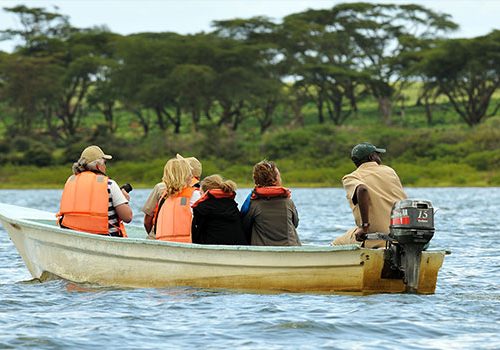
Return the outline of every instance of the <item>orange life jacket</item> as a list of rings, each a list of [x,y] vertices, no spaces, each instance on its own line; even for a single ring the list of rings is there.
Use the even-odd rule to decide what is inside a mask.
[[[76,175],[72,175],[67,180],[62,194],[59,213],[57,214],[58,222],[60,226],[80,231],[97,234],[109,234],[108,207],[109,203],[108,182],[108,176],[97,174],[90,171],[86,171]],[[123,221],[119,220],[119,226],[122,236],[126,237]]]
[[[251,199],[257,199],[261,198],[266,199],[277,197],[280,197],[289,198],[291,195],[290,189],[279,186],[267,186],[265,187],[255,187],[253,191],[252,192]]]
[[[192,187],[185,187],[180,193],[166,198],[158,210],[157,219],[155,226],[156,230],[156,239],[161,240],[178,242],[191,243],[191,233],[192,213],[190,205],[190,199],[193,193],[196,189]]]
[[[212,189],[205,192],[202,197],[201,197],[192,205],[192,209],[193,208],[197,207],[200,203],[205,201],[211,198],[221,199],[222,198],[227,198],[234,199],[236,195],[236,193],[232,191],[230,192],[225,192],[221,189]]]

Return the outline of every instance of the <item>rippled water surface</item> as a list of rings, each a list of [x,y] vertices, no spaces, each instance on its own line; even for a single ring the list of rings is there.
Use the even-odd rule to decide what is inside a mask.
[[[154,289],[113,289],[82,286],[59,280],[42,283],[30,281],[31,277],[5,231],[0,227],[0,349],[17,348],[55,349],[60,348],[94,348],[147,349],[158,348],[319,349],[500,349],[500,256],[498,247],[500,206],[500,188],[442,188],[436,189],[406,189],[411,198],[430,199],[439,210],[436,214],[436,233],[430,249],[449,249],[453,253],[446,257],[438,278],[436,293],[432,295],[384,294],[365,296],[302,294],[253,294],[186,288]],[[305,244],[326,244],[352,225],[352,219],[342,189],[297,189],[292,192],[300,217],[299,234]],[[36,208],[56,212],[61,192],[50,190],[0,190],[0,202]],[[133,190],[131,203],[136,214],[133,222],[140,225],[143,219],[138,211],[148,194],[148,190]],[[241,203],[247,191],[241,189],[237,199]]]

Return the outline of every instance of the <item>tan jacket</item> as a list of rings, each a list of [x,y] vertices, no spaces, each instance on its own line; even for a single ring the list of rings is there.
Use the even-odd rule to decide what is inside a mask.
[[[395,171],[391,168],[384,165],[380,165],[375,162],[367,162],[362,164],[353,172],[343,177],[342,182],[346,192],[346,196],[352,211],[357,226],[361,225],[361,217],[359,207],[355,197],[356,190],[359,185],[363,184],[368,188],[368,192],[370,196],[369,211],[369,232],[374,232],[389,233],[390,219],[390,215],[393,204],[397,201],[407,198],[399,178]],[[357,243],[354,236],[355,227],[336,239],[333,244],[337,245]],[[371,242],[367,240],[366,247],[381,246],[381,242],[377,241]]]

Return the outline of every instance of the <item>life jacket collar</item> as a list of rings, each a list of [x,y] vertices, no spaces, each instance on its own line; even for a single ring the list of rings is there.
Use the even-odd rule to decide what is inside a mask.
[[[251,199],[253,200],[258,199],[267,199],[279,197],[286,198],[290,198],[291,196],[291,191],[287,188],[286,188],[279,186],[267,186],[265,187],[255,187],[252,193]]]
[[[236,194],[234,191],[228,192],[224,192],[223,190],[219,189],[213,189],[205,192],[200,199],[193,204],[192,207],[193,208],[197,207],[200,203],[205,201],[211,198],[221,199],[223,198],[227,198],[234,199]]]

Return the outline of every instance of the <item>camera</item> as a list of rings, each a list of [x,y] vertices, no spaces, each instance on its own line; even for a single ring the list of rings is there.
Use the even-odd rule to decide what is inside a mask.
[[[128,183],[127,183],[123,185],[119,188],[124,190],[128,193],[130,193],[133,189],[132,185]]]

